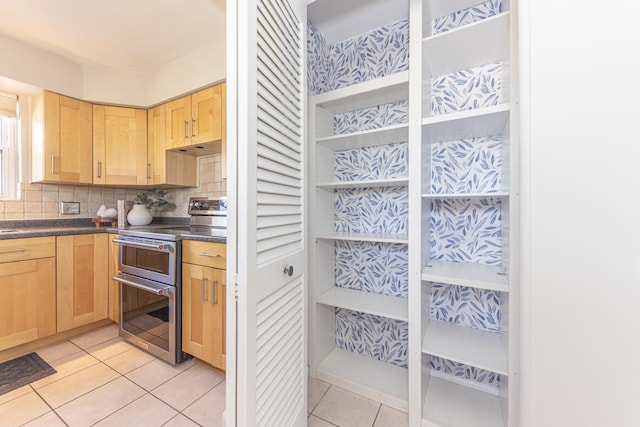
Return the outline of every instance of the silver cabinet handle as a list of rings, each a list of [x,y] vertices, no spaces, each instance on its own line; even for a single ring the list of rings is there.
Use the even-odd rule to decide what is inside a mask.
[[[203,277],[201,280],[201,294],[202,304],[206,303],[205,302],[205,282],[207,280]]]
[[[195,137],[196,135],[196,119],[192,119],[192,136]]]
[[[102,162],[98,161],[97,164],[97,177],[100,178],[101,178],[102,166]]]
[[[211,282],[212,296],[212,306],[215,306],[216,302],[215,289],[215,285],[217,281],[216,280],[212,280]]]
[[[166,285],[158,283],[158,287],[145,286],[145,284],[125,279],[119,275],[117,276],[113,276],[112,279],[124,284],[125,284],[153,293],[157,295],[169,295],[169,291],[174,287],[170,285]]]
[[[54,175],[55,173],[55,155],[51,155],[51,174]]]
[[[150,179],[151,177],[150,171],[151,169],[151,164],[148,163],[147,166],[147,179]]]
[[[188,122],[186,119],[184,122],[184,136],[185,140],[187,138],[187,134]]]
[[[170,246],[166,246],[161,244],[156,244],[158,245],[144,243],[134,242],[126,240],[120,239],[113,239],[112,241],[116,243],[123,244],[127,246],[136,247],[136,248],[153,249],[157,250],[164,251],[172,252],[172,248]]]
[[[24,252],[28,250],[29,249],[21,248],[20,249],[2,250],[1,249],[0,254],[9,253]]]
[[[201,256],[217,258],[221,257],[223,256],[219,254],[201,253],[200,253],[197,255]]]

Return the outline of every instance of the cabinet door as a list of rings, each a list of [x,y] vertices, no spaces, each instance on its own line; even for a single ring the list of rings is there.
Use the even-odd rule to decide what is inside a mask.
[[[75,99],[44,91],[42,95],[34,98],[33,127],[33,175],[34,181],[77,183],[88,184],[92,182],[91,177],[92,173],[91,166],[86,159],[91,158],[92,148],[92,109],[91,104]]]
[[[147,154],[147,111],[140,109],[94,105],[93,110],[94,120],[93,137],[94,146],[93,159],[94,174],[93,179],[93,184],[122,185],[146,185],[148,173]]]
[[[192,135],[191,144],[200,144],[213,141],[222,140],[222,90],[221,85],[218,85],[195,93],[191,97],[191,137]]]
[[[55,322],[56,316],[55,305],[56,289],[55,274],[56,268],[55,257],[24,261],[0,263],[0,292],[2,296],[0,300],[0,350],[2,350],[52,335],[56,332]]]
[[[191,144],[191,96],[186,96],[170,102],[166,104],[166,149],[173,149],[187,146]]]
[[[224,356],[225,322],[223,317],[225,310],[225,271],[197,265],[184,263],[183,265],[182,336],[183,351],[211,364],[216,367],[224,369]]]
[[[109,265],[107,279],[109,289],[108,290],[108,317],[115,322],[119,324],[119,282],[111,279],[115,275],[119,274],[118,265],[118,244],[112,241],[119,236],[115,234],[109,234],[107,245],[109,249],[108,257]]]
[[[192,240],[184,240],[182,250],[183,262],[211,267],[221,269],[226,269],[226,244],[222,243],[208,242]]]
[[[148,111],[148,131],[147,136],[148,140],[147,153],[148,158],[147,161],[149,170],[148,173],[147,184],[152,185],[166,184],[166,105],[163,104]]]
[[[221,177],[225,181],[227,178],[227,135],[226,126],[227,122],[226,101],[226,83],[220,84],[221,92],[221,134]]]
[[[87,234],[83,235],[61,236],[57,237],[57,331],[60,332],[107,318],[108,314],[108,247],[107,234]]]
[[[180,186],[197,186],[197,158],[193,156],[175,151],[166,151],[166,103],[148,111],[148,146],[147,151],[148,155],[149,171],[148,185],[160,185],[164,184]]]

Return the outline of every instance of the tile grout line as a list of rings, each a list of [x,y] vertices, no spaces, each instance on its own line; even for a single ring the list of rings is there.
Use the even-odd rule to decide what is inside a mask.
[[[44,398],[45,397],[41,396],[37,389],[35,389],[30,382],[29,386],[33,391],[50,409],[55,415],[64,425],[68,427],[68,425],[65,421],[56,411]],[[22,425],[27,424],[47,414],[45,413],[40,416],[33,419],[32,419]]]
[[[328,388],[323,392],[321,397],[318,400],[312,409],[312,410],[308,413],[313,414],[313,410],[314,411],[325,396],[329,390],[333,385],[331,384],[330,383]],[[308,389],[308,386],[307,387]],[[308,394],[308,391],[307,392]]]
[[[378,411],[377,409],[376,415],[371,426],[372,427],[376,426],[375,425],[381,410],[382,406],[381,402],[378,406]]]

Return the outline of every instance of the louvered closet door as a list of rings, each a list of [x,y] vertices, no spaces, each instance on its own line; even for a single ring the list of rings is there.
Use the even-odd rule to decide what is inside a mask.
[[[237,45],[228,47],[228,104],[230,145],[238,150],[229,157],[237,160],[236,197],[237,243],[236,264],[239,288],[237,308],[237,355],[233,374],[236,378],[236,408],[226,421],[238,426],[306,426],[306,297],[305,284],[306,258],[303,215],[304,211],[304,160],[305,120],[304,115],[305,95],[304,65],[306,12],[304,0],[251,0],[228,3],[228,34],[237,34]]]

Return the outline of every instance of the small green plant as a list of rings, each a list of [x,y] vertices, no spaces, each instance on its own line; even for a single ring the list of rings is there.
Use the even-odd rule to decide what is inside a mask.
[[[162,190],[158,187],[153,187],[151,190],[139,192],[135,198],[134,201],[135,204],[145,205],[148,209],[153,210],[160,210],[171,209],[176,207],[176,205],[164,199],[164,196],[168,193]]]

